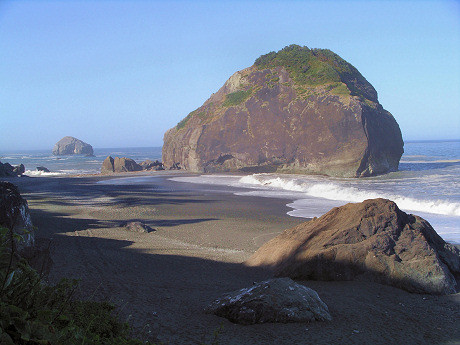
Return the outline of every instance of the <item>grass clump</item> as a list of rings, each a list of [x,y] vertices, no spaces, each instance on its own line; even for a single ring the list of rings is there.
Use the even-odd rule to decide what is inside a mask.
[[[223,103],[223,107],[235,106],[240,104],[247,100],[252,93],[252,88],[245,90],[240,90],[226,95],[226,97]]]

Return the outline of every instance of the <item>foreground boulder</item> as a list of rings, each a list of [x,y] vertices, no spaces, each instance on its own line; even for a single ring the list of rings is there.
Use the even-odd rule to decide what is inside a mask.
[[[116,173],[123,172],[140,171],[144,169],[133,160],[129,158],[122,157],[122,158],[117,157],[113,158],[109,155],[103,162],[101,169],[101,173],[105,174],[108,173]]]
[[[311,173],[345,177],[359,177],[375,175],[397,170],[403,150],[403,142],[400,129],[392,115],[379,104],[376,91],[356,68],[329,50],[303,47],[291,45],[276,53],[272,52],[257,59],[254,65],[232,75],[228,81],[202,105],[165,133],[162,154],[166,170],[180,165],[182,169],[197,172],[222,172],[227,171]]]
[[[67,155],[80,154],[89,156],[93,156],[93,150],[92,146],[76,138],[70,136],[66,136],[56,143],[52,151],[52,155]]]
[[[315,321],[332,320],[326,304],[322,301],[314,290],[299,284],[288,278],[278,278],[256,283],[251,287],[229,293],[217,299],[208,306],[205,311],[228,319],[232,322],[241,324],[274,323],[305,322]]]
[[[17,247],[20,250],[26,247],[32,246],[35,238],[29,210],[27,202],[20,194],[18,189],[14,184],[7,182],[0,182],[0,226],[9,229],[15,235]],[[19,237],[21,240],[17,241]]]
[[[459,290],[455,279],[460,277],[460,255],[458,249],[444,241],[435,231],[427,221],[417,216],[407,214],[401,211],[394,202],[384,199],[371,199],[361,203],[349,204],[333,209],[319,218],[306,222],[287,230],[264,245],[245,263],[250,266],[266,266],[274,268],[276,276],[284,276],[301,279],[326,280],[358,280],[371,281],[398,287],[411,292],[435,294],[452,294]]]

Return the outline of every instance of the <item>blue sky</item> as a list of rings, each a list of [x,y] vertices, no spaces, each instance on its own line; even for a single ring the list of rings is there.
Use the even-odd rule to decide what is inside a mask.
[[[49,149],[65,135],[75,136],[97,147],[161,146],[164,132],[175,125],[191,111],[197,108],[235,72],[251,65],[257,57],[270,51],[276,51],[292,43],[315,48],[329,48],[355,66],[378,91],[380,103],[393,114],[400,126],[405,140],[460,139],[460,1],[148,1],[2,1],[0,7],[0,150]]]

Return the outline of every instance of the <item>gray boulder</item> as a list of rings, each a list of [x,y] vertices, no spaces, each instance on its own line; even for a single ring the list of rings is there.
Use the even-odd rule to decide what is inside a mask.
[[[154,229],[153,229],[147,225],[139,221],[128,221],[130,222],[125,222],[121,224],[121,227],[123,227],[127,230],[132,232],[147,233],[154,231]]]
[[[274,268],[276,276],[290,277],[294,279],[319,280],[365,280],[395,286],[411,292],[435,294],[452,294],[458,291],[456,279],[460,278],[460,257],[459,250],[442,239],[426,220],[414,215],[410,215],[400,210],[394,202],[384,199],[371,199],[361,203],[349,204],[333,209],[320,217],[287,230],[262,246],[245,264],[252,266],[262,266]]]
[[[314,290],[299,284],[288,278],[276,278],[254,284],[252,287],[243,289],[226,294],[212,302],[204,311],[226,318],[232,322],[245,325],[261,323],[278,323],[301,322],[332,320],[326,304],[322,301]]]
[[[66,136],[56,143],[52,151],[53,155],[67,155],[80,154],[89,156],[93,156],[93,150],[92,146],[76,138],[70,136]]]

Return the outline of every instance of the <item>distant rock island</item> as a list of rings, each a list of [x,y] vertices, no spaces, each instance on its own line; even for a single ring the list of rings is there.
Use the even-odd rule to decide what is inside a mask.
[[[162,158],[166,169],[175,166],[194,172],[222,172],[231,171],[321,174],[344,177],[365,177],[397,170],[403,150],[403,142],[400,129],[393,116],[379,104],[376,90],[360,73],[356,68],[328,49],[312,49],[295,45],[291,45],[279,51],[269,53],[258,58],[254,65],[232,75],[219,91],[211,96],[202,106],[192,112],[174,127],[165,133]]]
[[[93,156],[93,150],[92,146],[76,138],[70,136],[66,136],[56,143],[52,151],[52,155],[66,155],[81,154],[89,156]]]

